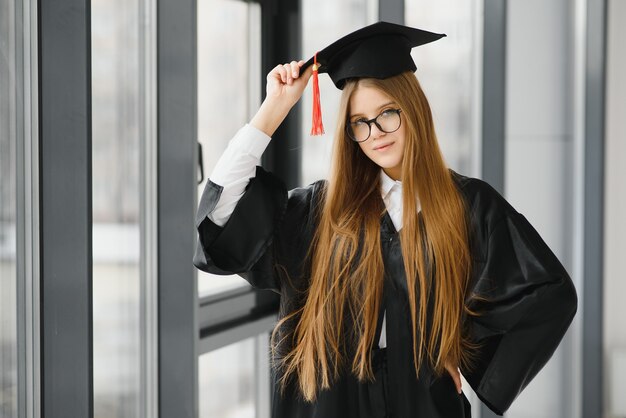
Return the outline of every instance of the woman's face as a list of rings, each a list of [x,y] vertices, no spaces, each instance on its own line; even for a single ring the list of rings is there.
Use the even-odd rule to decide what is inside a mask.
[[[365,141],[358,143],[363,152],[375,163],[383,169],[387,175],[396,180],[401,180],[402,164],[404,151],[405,131],[405,123],[401,123],[396,131],[389,133],[384,132],[377,127],[375,123],[371,123],[371,133],[369,138]],[[385,111],[399,109],[398,104],[380,90],[373,87],[359,85],[352,94],[349,103],[350,113],[347,117],[351,123],[361,119],[370,120],[375,118]],[[399,117],[403,119],[402,112]]]

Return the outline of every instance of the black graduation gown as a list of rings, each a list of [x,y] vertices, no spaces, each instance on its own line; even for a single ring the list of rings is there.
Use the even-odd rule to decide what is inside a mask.
[[[470,243],[472,267],[468,296],[473,292],[485,297],[486,301],[472,302],[471,307],[482,315],[465,318],[463,326],[468,327],[472,340],[482,346],[472,370],[460,370],[479,397],[497,414],[503,414],[517,396],[552,356],[578,308],[575,289],[565,269],[528,221],[487,183],[450,171],[466,202],[470,227]],[[317,220],[316,204],[323,186],[323,181],[287,192],[281,181],[257,166],[256,177],[252,179],[228,222],[221,228],[206,218],[218,201],[222,188],[209,181],[202,196],[196,219],[200,239],[193,262],[199,269],[216,274],[239,274],[256,288],[273,290],[281,295],[279,318],[302,305],[308,277],[306,255]],[[387,348],[377,349],[382,319],[380,315],[372,356],[375,378],[373,382],[361,382],[346,370],[329,390],[320,391],[314,404],[303,401],[292,381],[282,396],[274,386],[272,416],[276,418],[357,418],[391,417],[458,418],[470,416],[469,404],[464,395],[459,395],[449,374],[436,377],[428,365],[422,365],[418,379],[414,370],[411,329],[406,282],[397,232],[387,213],[381,220],[381,238],[385,275],[383,304],[387,314]]]

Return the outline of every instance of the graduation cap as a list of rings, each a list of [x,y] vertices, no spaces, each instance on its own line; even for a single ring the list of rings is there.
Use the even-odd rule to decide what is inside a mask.
[[[321,116],[321,109],[319,95],[318,73],[328,73],[337,88],[342,89],[348,79],[368,77],[382,79],[394,76],[406,71],[416,71],[416,66],[411,56],[411,48],[432,42],[446,36],[445,34],[439,34],[401,25],[385,22],[378,22],[355,31],[339,39],[317,53],[303,65],[302,70],[313,64],[313,126],[310,135],[319,135],[324,133]]]

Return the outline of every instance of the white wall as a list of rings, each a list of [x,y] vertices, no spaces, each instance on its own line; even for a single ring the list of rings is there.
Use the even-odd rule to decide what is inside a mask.
[[[605,366],[605,407],[607,417],[614,417],[611,412],[612,393],[611,378],[615,376],[621,376],[621,381],[626,383],[626,370],[615,370],[611,358],[614,351],[620,349],[626,351],[626,276],[624,259],[626,255],[626,162],[626,28],[626,0],[609,0],[608,9],[606,124],[605,175],[604,298],[604,344]],[[621,398],[626,395],[626,387],[621,386]]]
[[[506,161],[505,182],[505,194],[510,203],[530,221],[572,275],[571,261],[573,185],[573,176],[571,172],[573,153],[573,119],[572,90],[574,76],[572,62],[573,40],[573,2],[566,0],[515,0],[508,2],[507,39]],[[506,417],[513,418],[569,418],[574,415],[575,403],[570,384],[568,371],[572,369],[571,342],[567,337],[547,365],[513,404]]]

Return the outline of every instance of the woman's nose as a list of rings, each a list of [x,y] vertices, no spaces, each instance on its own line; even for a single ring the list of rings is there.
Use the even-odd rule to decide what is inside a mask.
[[[371,123],[370,128],[370,137],[371,135],[372,139],[375,139],[386,134],[383,130],[378,127],[376,123]]]

